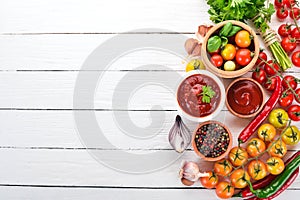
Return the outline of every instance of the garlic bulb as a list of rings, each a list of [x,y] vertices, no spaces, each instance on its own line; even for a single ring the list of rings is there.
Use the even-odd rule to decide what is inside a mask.
[[[180,170],[179,174],[180,178],[183,178],[193,182],[197,181],[200,177],[206,177],[210,175],[207,173],[201,173],[199,167],[196,163],[189,161],[190,162],[184,161]]]

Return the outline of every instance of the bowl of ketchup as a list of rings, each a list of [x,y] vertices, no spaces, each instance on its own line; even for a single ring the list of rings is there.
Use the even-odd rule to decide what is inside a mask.
[[[236,116],[243,118],[248,118],[253,117],[259,113],[263,107],[264,101],[265,101],[265,97],[262,86],[257,82],[254,80],[250,78],[239,78],[234,80],[234,81],[230,83],[226,90],[226,105],[230,112]]]

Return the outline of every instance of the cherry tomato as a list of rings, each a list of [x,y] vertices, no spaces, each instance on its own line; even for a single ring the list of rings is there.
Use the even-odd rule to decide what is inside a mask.
[[[286,126],[289,119],[288,114],[286,111],[280,108],[275,108],[277,109],[273,109],[269,115],[269,118],[268,119],[271,124],[276,128],[284,128]]]
[[[237,50],[235,58],[237,63],[242,66],[244,66],[248,65],[251,61],[252,60],[251,51],[248,49],[240,49],[238,50]]]
[[[264,84],[264,87],[269,91],[273,91],[275,89],[276,85],[276,78],[274,77],[270,77],[272,78],[267,78],[267,80]]]
[[[283,0],[284,5],[289,9],[296,4],[296,0]]]
[[[284,89],[289,89],[289,85],[294,91],[297,87],[297,85],[299,81],[300,80],[291,75],[287,75],[283,78],[282,85]]]
[[[274,3],[274,4],[277,8],[284,7],[284,3],[286,2],[283,2],[287,0],[275,0]]]
[[[251,37],[248,31],[244,30],[239,31],[237,34],[236,32],[235,41],[236,45],[241,48],[248,48],[246,47],[250,46],[251,42]]]
[[[294,125],[289,127],[283,132],[283,135],[281,137],[283,141],[284,142],[289,145],[295,145],[299,143],[300,139],[300,133],[299,129],[295,126]]]
[[[278,101],[279,105],[283,107],[287,107],[291,105],[294,99],[294,97],[293,93],[289,90],[285,90],[281,95],[281,96]]]
[[[298,88],[298,90],[297,88],[295,92],[296,94],[295,96],[294,94],[295,99],[299,104],[300,102],[300,88]],[[296,95],[297,95],[297,96],[296,97]]]
[[[291,34],[291,29],[292,31],[291,26],[290,24],[283,24],[279,26],[278,30],[278,34],[283,37],[286,37]]]
[[[267,60],[267,54],[263,51],[261,50],[259,54],[258,58],[255,64],[259,66],[261,65],[265,65],[264,64]]]
[[[277,72],[281,70],[280,69],[279,65],[275,62],[274,62],[271,60],[270,60],[266,63],[265,63],[264,67],[265,73],[266,71],[267,75],[271,76],[276,75]]]
[[[229,159],[233,166],[238,167],[236,166],[240,166],[246,162],[247,162],[248,158],[248,154],[246,150],[242,147],[235,147],[231,149],[229,153]]]
[[[291,120],[296,121],[300,121],[300,106],[298,105],[291,105],[293,106],[289,107],[288,111],[288,115]]]
[[[259,180],[263,178],[267,175],[267,169],[265,163],[260,160],[253,160],[249,163],[248,168],[248,172],[252,179],[257,180]]]
[[[271,157],[266,161],[267,171],[270,173],[274,175],[277,175],[281,173],[284,169],[285,168],[284,163],[282,159],[277,157]]]
[[[294,7],[290,10],[289,15],[291,19],[292,19],[296,18],[294,19],[299,20],[300,18],[300,9],[296,7]]]
[[[233,60],[236,54],[236,49],[234,45],[230,44],[226,44],[224,48],[221,52],[221,54],[224,60]]]
[[[215,173],[210,171],[211,172],[206,172],[210,175],[206,177],[202,177],[201,176],[200,181],[203,187],[210,189],[215,187],[217,185],[218,181],[218,177]]]
[[[278,140],[279,141],[274,141],[269,144],[268,146],[269,152],[268,152],[270,156],[275,157],[283,158],[286,154],[287,152],[287,148],[286,144],[282,141]],[[272,148],[271,146],[272,144]]]
[[[230,183],[226,181],[221,181],[223,182],[218,183],[216,187],[216,190],[215,191],[218,197],[222,199],[227,199],[232,197],[234,193],[234,188]]]
[[[219,68],[220,67],[221,67],[223,63],[223,59],[221,55],[217,54],[215,54],[211,56],[210,60],[213,65]]]
[[[297,45],[296,39],[288,36],[289,37],[284,37],[281,42],[281,45],[282,47],[288,54],[293,52],[296,49]]]
[[[276,12],[276,15],[279,21],[284,21],[282,20],[286,19],[289,14],[287,9],[284,7],[280,7],[282,8],[278,8]]]
[[[250,181],[250,177],[248,173],[244,170],[242,169],[238,169],[236,170],[231,174],[230,178],[232,185],[236,188],[245,188],[247,185],[247,181]]]
[[[292,61],[293,63],[296,67],[300,67],[300,50],[296,51],[293,53],[291,59],[292,57]]]
[[[215,162],[214,167],[214,172],[218,175],[222,176],[226,176],[232,171],[232,167],[231,163],[227,160],[225,159],[221,159],[223,160],[217,161]]]
[[[296,39],[298,44],[299,42],[300,44],[300,33],[297,27],[293,28],[295,29],[292,29],[291,33],[291,37]]]
[[[275,137],[276,133],[276,128],[272,125],[268,123],[264,123],[266,124],[262,124],[258,129],[258,137],[265,142],[268,141],[270,141]]]
[[[205,67],[202,61],[198,59],[194,59],[190,61],[189,61],[186,66],[186,72],[193,70],[200,69],[205,69]]]
[[[258,155],[264,151],[265,151],[266,147],[264,141],[258,138],[252,138],[247,145],[246,149],[249,156],[252,157],[258,156]]]
[[[224,65],[224,70],[227,71],[232,71],[236,70],[237,66],[236,66],[235,62],[234,62],[230,60],[228,61],[226,61]]]
[[[253,70],[252,77],[252,78],[262,85],[263,84],[266,82],[267,78],[266,72],[261,68],[257,67],[256,68],[254,72]]]

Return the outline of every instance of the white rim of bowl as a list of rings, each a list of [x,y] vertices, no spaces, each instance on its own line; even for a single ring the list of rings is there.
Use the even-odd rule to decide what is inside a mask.
[[[177,85],[176,94],[176,106],[177,104],[179,114],[185,118],[191,121],[198,122],[203,122],[211,120],[218,115],[223,108],[225,104],[225,89],[224,85],[219,78],[214,74],[213,73],[206,70],[203,70],[199,69],[197,70],[193,70],[186,73],[182,78]],[[221,96],[219,104],[216,110],[209,115],[204,117],[195,117],[185,112],[180,106],[178,100],[178,91],[179,87],[184,80],[189,77],[197,74],[202,74],[208,76],[214,80],[216,82],[220,89],[221,94],[219,95]]]

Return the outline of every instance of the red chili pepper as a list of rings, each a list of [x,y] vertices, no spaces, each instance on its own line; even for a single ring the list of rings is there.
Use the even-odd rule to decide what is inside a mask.
[[[276,76],[276,87],[273,93],[269,99],[265,104],[261,112],[246,126],[240,134],[238,138],[239,143],[245,143],[249,138],[257,129],[260,125],[267,117],[276,104],[281,95],[282,89],[282,82],[279,76]]]
[[[258,181],[253,184],[252,185],[255,190],[258,189],[263,188],[270,184],[276,177],[276,175],[269,174],[269,175],[259,181]],[[244,198],[248,197],[253,196],[253,193],[251,192],[249,187],[246,187],[245,189],[238,193],[233,196],[238,197],[240,197]],[[289,159],[285,161],[285,165],[287,165],[288,164],[298,156],[300,156],[300,150],[299,150],[294,154],[289,158]],[[252,200],[256,199],[256,197],[254,198],[255,197],[246,200]]]

